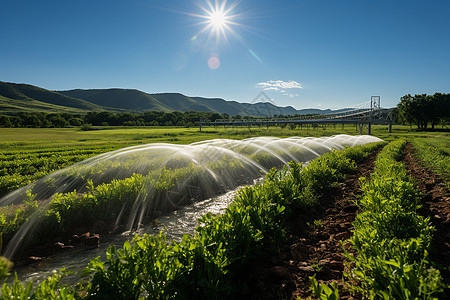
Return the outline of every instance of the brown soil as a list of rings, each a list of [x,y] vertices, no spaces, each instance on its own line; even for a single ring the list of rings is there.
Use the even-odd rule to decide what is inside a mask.
[[[359,164],[356,174],[348,175],[344,183],[320,199],[322,209],[311,214],[298,216],[289,224],[291,237],[287,245],[283,246],[279,254],[266,261],[258,261],[247,269],[249,295],[244,295],[248,298],[257,299],[289,299],[306,298],[311,296],[309,276],[315,275],[319,282],[331,283],[333,281],[337,282],[341,299],[355,299],[350,294],[342,279],[346,261],[341,243],[352,235],[353,223],[358,207],[353,203],[359,193],[359,177],[369,177],[374,167],[374,161],[379,151],[374,151],[364,162]]]
[[[412,145],[408,143],[405,148],[405,156],[403,161],[411,176],[413,176],[418,184],[418,188],[423,192],[422,206],[418,212],[422,215],[430,218],[431,224],[435,227],[436,231],[433,235],[432,247],[430,254],[431,259],[441,271],[446,284],[450,285],[450,271],[449,273],[450,256],[450,193],[445,187],[443,180],[429,169],[422,166],[415,157]]]
[[[341,299],[358,299],[360,295],[351,295],[347,287],[342,280],[346,262],[341,242],[351,236],[353,227],[352,222],[355,218],[357,211],[354,201],[360,192],[359,187],[359,177],[369,177],[374,167],[374,162],[379,151],[374,151],[363,163],[359,164],[357,173],[353,175],[348,175],[341,187],[322,197],[321,202],[323,209],[309,215],[300,215],[289,224],[292,236],[287,244],[283,246],[279,254],[268,260],[256,262],[246,270],[250,294],[245,297],[253,299],[292,299],[313,297],[310,288],[309,276],[316,274],[316,279],[320,282],[330,283],[333,281],[337,282]],[[415,158],[411,145],[407,144],[405,148],[405,155],[404,162],[411,175],[416,179],[419,189],[423,191],[423,206],[418,212],[425,216],[429,216],[433,225],[436,229],[430,255],[433,262],[441,271],[447,286],[449,283],[450,243],[450,203],[449,192],[445,187],[442,180],[430,170],[421,166]],[[348,244],[345,248],[352,252]],[[314,226],[314,220],[321,220],[318,222]]]

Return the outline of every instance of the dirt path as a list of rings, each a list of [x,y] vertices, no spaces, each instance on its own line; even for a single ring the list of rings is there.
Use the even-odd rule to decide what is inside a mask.
[[[257,262],[247,270],[250,295],[244,295],[252,299],[295,299],[299,296],[303,298],[311,297],[309,276],[316,274],[316,279],[328,283],[337,281],[341,299],[354,299],[344,287],[342,280],[345,260],[340,242],[351,237],[352,223],[355,218],[358,207],[353,202],[359,193],[359,177],[368,177],[373,170],[374,162],[379,151],[374,151],[364,162],[359,164],[356,174],[347,176],[346,180],[341,187],[322,197],[321,202],[322,209],[307,215],[300,215],[289,224],[292,236],[288,244],[283,247],[277,256],[272,257],[270,261]]]
[[[433,235],[432,249],[430,252],[431,260],[441,266],[441,271],[446,284],[450,284],[449,272],[450,260],[450,193],[445,187],[441,178],[428,169],[422,166],[415,157],[412,146],[409,142],[405,148],[405,156],[403,161],[408,170],[410,175],[413,176],[418,184],[418,188],[423,192],[422,206],[418,212],[424,216],[429,216],[432,224],[436,230]]]

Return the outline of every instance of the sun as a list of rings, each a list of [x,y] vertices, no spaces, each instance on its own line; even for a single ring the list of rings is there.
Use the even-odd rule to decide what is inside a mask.
[[[211,15],[209,19],[211,24],[214,28],[216,30],[220,30],[224,27],[227,26],[227,15],[222,11],[214,11]]]
[[[249,15],[242,7],[237,7],[244,1],[242,0],[211,0],[197,0],[196,6],[201,10],[197,13],[185,13],[200,20],[196,25],[200,25],[202,29],[190,38],[191,42],[195,49],[200,49],[208,54],[208,65],[210,69],[215,70],[221,66],[220,55],[226,48],[232,52],[231,38],[241,42],[252,56],[261,63],[261,60],[253,50],[248,47],[242,35],[238,33],[239,29],[251,32],[253,28],[237,21],[248,19]]]
[[[233,27],[241,25],[234,20],[240,16],[234,12],[234,11],[239,2],[234,2],[230,4],[225,0],[216,0],[213,2],[208,0],[198,5],[202,12],[201,14],[190,14],[203,20],[199,23],[204,27],[193,37],[195,38],[204,33],[207,33],[209,41],[214,40],[218,44],[224,41],[228,44],[228,35],[236,35]]]

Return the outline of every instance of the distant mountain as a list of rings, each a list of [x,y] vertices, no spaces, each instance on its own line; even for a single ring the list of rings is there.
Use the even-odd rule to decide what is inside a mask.
[[[78,90],[57,91],[64,95],[85,100],[98,105],[126,109],[136,111],[156,110],[161,111],[202,111],[209,112],[226,113],[230,115],[268,116],[279,115],[290,115],[312,113],[321,113],[321,110],[307,110],[307,112],[296,110],[291,106],[283,107],[279,107],[269,102],[249,103],[240,103],[236,101],[229,101],[219,98],[190,97],[177,93],[169,93],[149,94],[138,90],[120,89],[85,90],[77,89]]]
[[[191,99],[195,100],[200,103],[210,108],[214,111],[220,112],[222,113],[226,113],[230,115],[235,115],[241,113],[243,109],[242,104],[243,106],[243,104],[236,101],[227,101],[223,99],[219,98],[211,98],[195,97],[191,97]]]
[[[291,106],[283,107],[276,106],[269,102],[260,102],[252,104],[246,103],[241,103],[234,101],[229,101],[219,98],[213,98],[191,97],[191,98],[200,102],[217,111],[231,115],[238,115],[236,114],[245,115],[261,116],[286,115],[293,115],[300,114],[298,115],[313,114],[326,114],[345,111],[352,109],[348,108],[338,110],[324,109],[326,110],[316,109],[305,109],[297,110]]]
[[[1,112],[37,111],[58,112],[83,113],[90,111],[128,112],[159,111],[169,112],[174,111],[195,111],[225,113],[230,115],[255,116],[263,117],[277,115],[316,114],[326,114],[339,111],[312,109],[297,110],[291,106],[283,107],[276,106],[270,102],[242,103],[235,101],[229,101],[219,98],[190,97],[179,93],[166,93],[150,94],[134,89],[121,89],[117,88],[105,89],[79,89],[60,91],[51,91],[32,85],[0,82],[0,108]]]
[[[117,109],[111,109],[94,104],[84,100],[78,99],[31,85],[25,84],[20,84],[4,82],[0,82],[0,107],[2,112],[33,111],[62,112],[79,113],[91,111],[102,111],[106,110],[117,111]]]
[[[99,89],[87,90],[75,89],[77,90],[59,91],[58,92],[64,95],[85,100],[98,105],[120,108],[140,112],[149,110],[164,111],[214,111],[214,110],[184,95],[177,93],[172,93],[150,94],[138,90],[130,89]]]
[[[230,115],[238,115],[263,116],[284,115],[289,115],[298,114],[299,112],[291,106],[285,107],[280,107],[276,106],[269,102],[260,102],[251,104],[249,103],[241,103],[234,101],[227,101],[223,99],[217,98],[211,98],[193,97],[191,98],[211,108],[216,111],[223,113],[226,113]]]
[[[118,108],[127,110],[138,111],[154,110],[159,111],[173,111],[148,94],[138,90],[132,89],[119,89],[115,88],[113,89],[79,89],[63,91],[57,91],[61,94],[67,96],[84,100],[97,105]]]
[[[163,103],[169,108],[173,111],[195,111],[214,112],[223,113],[220,111],[214,110],[208,106],[189,97],[178,93],[161,93],[157,94],[152,94],[150,95],[157,99],[162,103]]]

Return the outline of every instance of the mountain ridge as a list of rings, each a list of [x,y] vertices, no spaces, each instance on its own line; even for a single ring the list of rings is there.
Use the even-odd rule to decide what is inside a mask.
[[[60,112],[83,113],[92,111],[127,112],[160,111],[166,112],[179,111],[184,112],[188,111],[215,112],[220,114],[267,117],[277,115],[316,114],[322,114],[336,112],[330,109],[323,110],[319,109],[304,109],[298,110],[291,106],[279,107],[270,102],[244,103],[227,100],[220,98],[192,97],[177,93],[148,93],[135,89],[114,88],[102,89],[75,89],[59,91],[52,91],[29,84],[12,83],[0,81],[0,109],[4,112],[35,111]]]
[[[111,89],[81,89],[57,91],[62,94],[86,100],[96,104],[112,107],[128,108],[129,110],[142,112],[150,105],[141,102],[156,101],[159,105],[152,105],[152,110],[169,111],[195,111],[225,113],[230,115],[257,116],[265,117],[277,115],[314,114],[322,114],[334,112],[330,109],[323,110],[319,109],[306,109],[298,110],[290,106],[283,107],[277,106],[269,102],[246,103],[242,103],[232,100],[227,100],[220,98],[210,98],[194,96],[187,96],[180,93],[155,93],[151,94],[138,90],[109,88]],[[140,105],[128,103],[127,107],[123,107],[121,103],[114,102],[102,102],[102,96],[113,92],[114,91],[134,91],[140,94]],[[109,98],[110,100],[117,98]]]
[[[0,81],[0,107],[3,112],[30,111],[35,110],[39,111],[60,112],[81,113],[91,111],[105,111],[120,112],[120,110],[97,105],[84,100],[63,95],[57,92],[44,89],[33,85],[20,83],[12,83]]]

